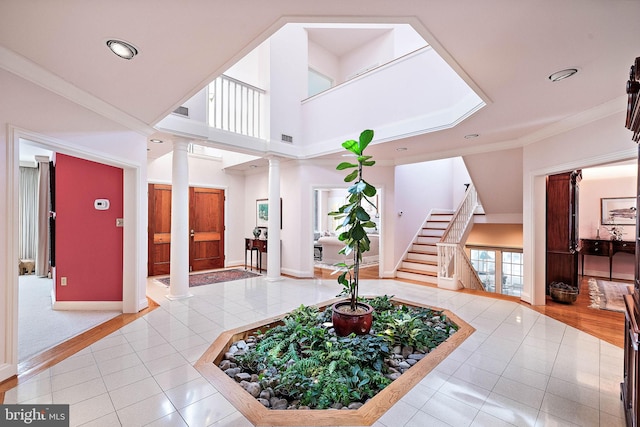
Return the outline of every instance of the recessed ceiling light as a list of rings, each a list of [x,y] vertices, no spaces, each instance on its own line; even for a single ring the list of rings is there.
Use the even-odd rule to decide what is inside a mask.
[[[479,137],[479,134],[468,134],[463,137],[466,139],[471,139]]]
[[[106,42],[107,45],[112,52],[118,56],[124,59],[130,60],[131,59],[138,54],[138,50],[132,45],[126,42],[119,40],[111,39]]]
[[[150,142],[155,143],[163,143],[163,141],[159,139],[150,139]]]
[[[400,147],[396,148],[396,151],[400,152],[405,151],[407,151],[407,148],[405,147]]]
[[[568,69],[563,69],[565,70],[558,71],[552,74],[548,77],[552,82],[556,82],[565,79],[574,75],[578,72],[578,69],[574,68],[570,68]]]

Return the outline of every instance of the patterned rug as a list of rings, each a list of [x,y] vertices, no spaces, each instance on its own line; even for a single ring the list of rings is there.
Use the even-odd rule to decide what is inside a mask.
[[[250,278],[260,276],[259,274],[239,269],[229,269],[227,270],[222,270],[196,274],[190,274],[189,279],[189,287],[193,287],[198,286],[223,282],[227,282],[237,280]],[[168,287],[170,283],[170,277],[165,277],[167,278],[155,279]]]
[[[597,280],[593,278],[589,278],[589,290],[591,301],[590,307],[607,310],[623,312],[625,311],[625,307],[623,299],[623,295],[629,294],[628,287],[631,285],[627,283],[622,283],[603,280]]]

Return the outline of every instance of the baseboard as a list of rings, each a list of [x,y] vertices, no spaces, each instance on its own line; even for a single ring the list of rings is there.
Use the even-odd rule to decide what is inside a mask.
[[[585,277],[589,276],[590,277],[594,277],[598,278],[602,280],[609,280],[609,272],[594,270],[585,270],[584,275]],[[612,276],[611,281],[621,280],[625,280],[634,281],[634,274],[621,274],[614,271]]]
[[[123,305],[122,301],[56,301],[52,293],[52,309],[55,310],[80,311],[78,310],[93,311],[123,311]]]
[[[281,273],[296,278],[311,278],[314,276],[313,272],[309,272],[298,270],[289,269],[281,268]]]

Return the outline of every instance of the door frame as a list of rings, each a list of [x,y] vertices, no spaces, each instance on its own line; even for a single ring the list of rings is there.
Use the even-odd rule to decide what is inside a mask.
[[[6,175],[7,182],[6,203],[6,219],[5,223],[7,240],[5,249],[7,266],[14,265],[18,257],[18,211],[19,189],[19,162],[20,140],[26,140],[52,151],[121,168],[123,172],[124,217],[127,222],[123,232],[123,292],[122,309],[123,313],[135,313],[147,307],[146,290],[146,265],[143,261],[146,253],[146,242],[143,217],[147,207],[140,207],[140,199],[142,180],[142,164],[108,154],[93,152],[87,149],[70,144],[65,141],[9,125],[7,132],[6,155],[7,168]],[[4,299],[4,330],[0,330],[5,345],[4,364],[0,358],[0,381],[17,374],[18,356],[18,269],[8,268],[3,278],[6,284]]]

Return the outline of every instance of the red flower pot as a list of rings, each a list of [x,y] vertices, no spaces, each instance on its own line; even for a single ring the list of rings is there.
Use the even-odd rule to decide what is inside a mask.
[[[347,336],[352,333],[359,335],[363,335],[369,333],[372,325],[373,315],[373,307],[367,304],[359,302],[356,305],[356,312],[351,311],[350,305],[349,301],[342,301],[332,305],[332,319],[334,330],[338,336]]]

